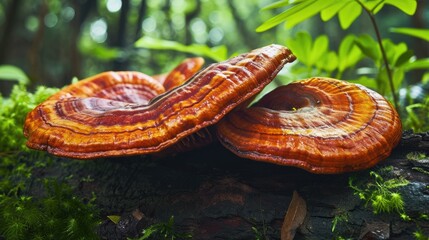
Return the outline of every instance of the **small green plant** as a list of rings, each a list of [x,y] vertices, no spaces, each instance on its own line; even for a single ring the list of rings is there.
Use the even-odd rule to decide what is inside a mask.
[[[258,227],[254,226],[251,228],[255,236],[255,240],[267,240],[269,239],[267,235],[267,228],[265,224],[261,227]]]
[[[162,222],[154,224],[144,229],[142,233],[143,235],[136,240],[145,240],[152,239],[161,240],[190,239],[192,238],[192,234],[188,233],[179,233],[176,229],[174,225],[174,216],[171,216],[169,220],[166,222]]]
[[[332,221],[332,226],[331,231],[334,232],[337,226],[338,225],[345,222],[348,222],[349,218],[349,216],[348,212],[345,211],[335,215],[334,219]]]
[[[342,236],[338,236],[334,238],[336,239],[334,240],[350,240],[353,238],[347,238]]]
[[[413,234],[414,238],[417,240],[429,240],[429,236],[425,235],[420,229],[416,231]]]
[[[429,175],[429,171],[426,170],[422,167],[420,167],[429,161],[427,156],[425,153],[419,152],[411,152],[407,154],[406,157],[414,166],[415,167],[412,167],[413,170]]]
[[[411,152],[406,155],[406,158],[411,161],[417,161],[427,158],[427,157],[426,153],[422,152]]]
[[[407,106],[405,109],[408,115],[407,119],[404,121],[404,125],[407,126],[416,132],[423,132],[429,130],[429,127],[427,123],[429,122],[429,97],[428,97],[422,102],[414,103]]]
[[[409,216],[405,213],[404,206],[403,198],[399,192],[395,191],[395,189],[408,185],[410,183],[402,177],[396,178],[385,179],[382,177],[382,173],[391,170],[391,166],[380,170],[379,172],[371,171],[369,176],[373,177],[373,181],[371,181],[365,184],[356,184],[352,176],[349,180],[349,187],[353,189],[360,199],[366,202],[366,205],[371,204],[374,214],[385,213],[391,213],[393,212],[398,213],[403,220],[410,220]]]

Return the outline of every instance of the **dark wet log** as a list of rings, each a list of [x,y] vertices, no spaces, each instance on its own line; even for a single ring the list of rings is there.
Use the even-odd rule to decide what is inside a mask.
[[[405,133],[401,143],[389,158],[374,168],[356,173],[336,175],[320,175],[312,174],[296,168],[280,166],[238,158],[218,144],[194,151],[172,157],[158,159],[147,156],[96,160],[85,162],[63,159],[55,160],[53,168],[40,170],[39,175],[63,178],[73,174],[70,183],[79,186],[77,194],[90,198],[94,192],[97,197],[96,203],[101,211],[101,217],[107,220],[100,226],[99,233],[103,239],[124,239],[137,236],[145,226],[154,223],[167,221],[173,215],[178,232],[192,233],[193,239],[255,239],[257,234],[253,228],[268,239],[280,239],[280,229],[294,190],[296,190],[306,202],[308,211],[304,223],[298,230],[295,239],[334,239],[339,236],[355,239],[413,239],[413,233],[419,229],[429,235],[429,221],[420,218],[421,214],[429,214],[429,175],[417,170],[406,158],[406,154],[413,151],[428,151],[429,139],[426,134],[415,134]],[[348,185],[349,178],[353,176],[358,181],[373,181],[368,171],[380,169],[386,166],[393,166],[393,170],[388,173],[389,177],[403,176],[411,182],[406,186],[398,189],[404,199],[406,212],[414,221],[402,221],[397,213],[375,215],[370,207],[360,200]],[[122,220],[116,225],[107,219],[107,215],[122,215]],[[347,215],[347,221],[338,221],[333,233],[332,226],[335,216]],[[423,164],[421,170],[429,166]]]

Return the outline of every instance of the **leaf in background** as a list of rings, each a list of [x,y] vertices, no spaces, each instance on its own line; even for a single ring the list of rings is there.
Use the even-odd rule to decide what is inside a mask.
[[[328,75],[334,71],[338,66],[339,62],[336,52],[332,51],[326,53],[322,56],[321,60],[316,63],[316,66],[319,68],[317,69],[322,69],[329,73]]]
[[[5,80],[10,80],[14,81],[15,80],[19,82],[20,83],[25,85],[29,83],[29,79],[25,73],[19,68],[11,65],[1,65],[0,68],[0,79]]]
[[[357,38],[355,42],[360,49],[364,54],[372,59],[378,64],[378,63],[381,58],[381,53],[378,44],[371,36],[367,34],[363,34]]]
[[[297,24],[303,21],[308,19],[313,16],[319,13],[324,9],[336,3],[339,0],[325,0],[321,1],[315,0],[317,1],[312,1],[312,3],[308,5],[300,12],[293,15],[288,19],[286,21],[286,28],[290,29],[291,28],[295,26]]]
[[[286,27],[291,28],[297,24],[319,13],[323,10],[329,7],[334,4],[336,4],[337,0],[326,0],[322,1],[316,0],[302,0],[298,1],[294,1],[291,5],[291,7],[287,9],[283,12],[269,19],[259,26],[256,30],[258,32],[262,32],[267,30],[273,27],[278,25],[283,22],[286,22]]]
[[[385,0],[385,4],[388,4],[394,6],[399,9],[405,13],[409,15],[413,15],[415,12],[417,8],[417,1],[415,0]]]
[[[114,223],[114,224],[118,224],[119,220],[120,222],[121,216],[115,215],[110,215],[106,217]]]
[[[310,52],[312,48],[312,40],[311,35],[307,32],[298,32],[294,38],[288,40],[287,43],[288,46],[294,54],[295,55],[296,55],[300,62],[310,66]]]
[[[372,14],[378,13],[386,4],[391,5],[399,9],[405,13],[411,15],[415,13],[417,6],[416,0],[363,0],[359,1],[355,0],[300,0],[290,1],[284,0],[282,1],[278,1],[263,8],[263,10],[269,10],[287,6],[288,8],[281,13],[267,20],[256,29],[257,32],[263,32],[276,26],[285,21],[287,29],[294,27],[297,24],[319,13],[322,20],[327,21],[338,14],[340,24],[343,29],[347,29],[361,14],[363,5]]]
[[[356,80],[348,80],[348,82],[360,84],[364,86],[374,90],[378,88],[376,80],[372,78],[370,78],[366,76],[363,76]]]
[[[339,62],[339,64],[338,69],[341,74],[346,68],[354,66],[362,57],[362,53],[355,43],[356,36],[350,34],[345,37],[340,44],[338,52]]]
[[[393,71],[393,81],[394,87],[395,89],[399,89],[401,86],[405,76],[405,73],[403,68],[398,68]]]
[[[429,72],[425,72],[423,75],[422,80],[422,84],[426,84],[429,83]]]
[[[420,59],[410,62],[406,63],[404,66],[405,70],[408,71],[418,69],[429,69],[429,58],[423,58],[425,59]]]
[[[334,4],[327,8],[321,11],[320,16],[323,21],[327,21],[334,17],[343,7],[351,1],[355,1],[353,0],[347,0],[349,1],[343,0],[345,1],[339,1],[335,4]]]
[[[368,0],[370,1],[362,2],[366,9],[367,9],[373,14],[375,14],[379,12],[384,6],[384,1],[386,0]]]
[[[145,36],[139,39],[135,44],[136,47],[152,49],[163,50],[171,50],[188,53],[194,54],[198,56],[205,56],[210,58],[218,62],[226,60],[228,58],[227,53],[227,48],[223,45],[211,48],[206,45],[200,45],[196,44],[188,45],[184,45],[178,42],[153,38]]]
[[[420,38],[424,40],[429,42],[429,29],[425,29],[409,28],[392,28],[391,31],[397,33],[399,33],[415,37]]]
[[[351,1],[346,5],[338,12],[338,16],[340,24],[342,29],[346,29],[350,27],[350,26],[360,15],[362,11],[362,8],[360,4],[359,4],[355,1]]]
[[[327,36],[325,35],[319,35],[315,40],[311,49],[309,58],[310,64],[310,65],[314,65],[315,64],[322,59],[323,55],[328,51],[329,44],[329,40]]]
[[[262,32],[272,28],[287,20],[290,16],[292,16],[297,13],[299,13],[314,1],[315,0],[307,0],[305,1],[300,2],[302,3],[294,4],[296,5],[291,4],[292,6],[283,12],[269,19],[259,26],[256,30],[256,32]]]
[[[122,51],[116,48],[112,48],[104,46],[103,44],[97,43],[88,38],[81,38],[78,45],[79,49],[83,54],[90,55],[90,56],[102,61],[110,61],[119,58],[123,53]]]
[[[406,50],[406,51],[399,55],[399,57],[397,58],[394,66],[397,67],[399,67],[409,62],[410,62],[411,58],[415,57],[414,56],[414,52],[411,50]]]
[[[377,86],[377,92],[385,96],[390,95],[391,97],[391,92],[388,90],[390,89],[389,82],[388,74],[387,73],[386,68],[380,68],[376,76]]]
[[[293,195],[286,214],[282,225],[281,232],[281,240],[291,240],[294,238],[297,228],[301,226],[304,221],[305,218],[307,213],[307,208],[305,200],[295,191],[294,190]]]
[[[290,0],[280,0],[282,1],[278,1],[268,5],[262,8],[261,10],[269,10],[279,8],[286,6],[290,4],[289,1]]]
[[[395,45],[390,39],[383,39],[383,44],[386,53],[387,59],[390,65],[397,67],[404,63],[409,61],[409,60],[413,55],[412,51],[409,51],[407,46],[404,42]]]

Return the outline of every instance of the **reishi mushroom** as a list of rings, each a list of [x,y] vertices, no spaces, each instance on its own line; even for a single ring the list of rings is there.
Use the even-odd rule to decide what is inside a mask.
[[[186,137],[217,122],[230,111],[261,91],[273,79],[286,63],[293,61],[295,57],[287,48],[277,45],[270,45],[238,56],[217,64],[212,65],[195,75],[180,86],[173,85],[172,90],[158,94],[163,86],[153,78],[140,73],[119,72],[103,73],[65,88],[38,106],[28,114],[24,128],[24,134],[28,138],[27,146],[34,149],[45,150],[55,155],[81,159],[153,153],[159,152],[179,142]],[[152,85],[146,90],[146,83],[135,82],[143,79]],[[145,96],[149,91],[150,97]],[[129,91],[132,97],[128,96]]]
[[[200,57],[196,57],[198,58],[190,58],[185,60],[174,69],[168,74],[163,82],[163,86],[165,87],[166,91],[170,90],[181,85],[191,78],[203,65],[204,63],[204,59]]]
[[[282,165],[299,167],[314,173],[340,173],[370,168],[388,156],[399,141],[401,134],[401,122],[394,108],[379,94],[363,86],[329,78],[312,78],[282,86],[267,94],[253,106],[247,108],[247,103],[273,79],[286,63],[294,61],[295,57],[287,48],[277,45],[270,45],[211,66],[196,74],[205,61],[201,58],[187,59],[169,73],[151,77],[139,72],[108,72],[97,75],[66,87],[35,108],[27,117],[24,128],[28,147],[47,151],[55,155],[80,159],[184,151],[194,147],[208,144],[213,138],[208,126],[215,124],[216,135],[224,146],[240,157]]]
[[[329,78],[313,78],[302,81],[298,81],[278,88],[267,94],[252,107],[232,112],[223,118],[217,125],[218,138],[224,146],[240,157],[282,165],[299,167],[311,172],[328,174],[355,171],[369,168],[387,157],[398,143],[401,136],[401,123],[398,115],[392,106],[379,94],[363,86]]]

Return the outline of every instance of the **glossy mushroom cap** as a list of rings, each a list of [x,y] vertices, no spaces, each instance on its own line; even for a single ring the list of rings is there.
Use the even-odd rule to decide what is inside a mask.
[[[82,98],[105,99],[116,101],[129,103],[146,104],[153,98],[165,92],[164,86],[153,78],[143,73],[127,71],[128,72],[114,72],[104,72],[78,82],[63,88],[63,89],[47,99],[48,101],[55,100]]]
[[[204,63],[204,59],[200,57],[193,58],[188,58],[184,60],[176,67],[168,73],[152,76],[152,77],[163,85],[166,91],[170,90],[176,87],[181,85],[192,77],[196,73],[200,70]]]
[[[27,146],[34,149],[45,150],[56,155],[84,159],[103,157],[153,153],[158,152],[172,145],[187,136],[217,122],[236,106],[253,96],[272,80],[282,68],[285,63],[293,61],[295,58],[287,48],[277,45],[269,45],[246,54],[242,54],[227,61],[212,65],[204,70],[182,85],[155,97],[146,103],[142,102],[126,101],[121,96],[119,100],[91,95],[91,86],[84,95],[70,94],[70,90],[60,92],[53,97],[42,103],[29,113],[25,122],[24,133],[28,139]],[[99,89],[104,89],[105,81],[101,80],[94,88]]]
[[[398,114],[390,104],[379,94],[363,86],[327,78],[312,78],[307,80],[295,82],[278,88],[269,93],[253,106],[247,109],[233,112],[227,115],[217,126],[218,136],[222,144],[236,154],[241,157],[283,165],[299,167],[314,173],[339,173],[359,170],[369,168],[387,157],[400,140],[401,134],[401,124]]]
[[[172,89],[181,85],[191,78],[203,65],[204,63],[204,59],[199,57],[195,58],[190,58],[186,59],[168,74],[165,79],[163,83],[164,88],[165,87],[166,91],[168,91]]]

